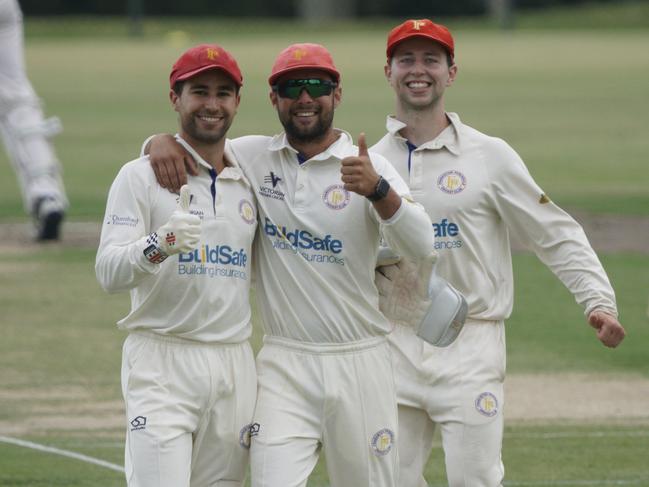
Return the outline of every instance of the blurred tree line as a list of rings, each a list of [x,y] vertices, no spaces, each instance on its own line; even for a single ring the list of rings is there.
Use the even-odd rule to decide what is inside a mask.
[[[325,16],[336,17],[376,16],[387,17],[470,16],[484,15],[494,8],[494,0],[302,0],[239,0],[235,2],[224,2],[209,0],[124,0],[19,0],[24,13],[28,15],[124,15],[134,11],[142,12],[145,16],[186,16],[205,15],[216,16],[285,17],[309,17],[309,10],[318,11]],[[505,0],[517,9],[531,9],[585,3],[593,3],[593,0]],[[612,3],[618,0],[595,0],[602,3],[607,2]]]

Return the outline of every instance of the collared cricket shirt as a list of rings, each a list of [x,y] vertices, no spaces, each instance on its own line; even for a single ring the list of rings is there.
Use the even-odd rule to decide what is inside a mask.
[[[518,154],[503,140],[485,135],[462,123],[455,113],[447,113],[450,124],[438,137],[416,148],[398,133],[406,125],[393,117],[387,119],[387,134],[371,149],[386,157],[409,185],[412,197],[423,205],[431,218],[435,239],[435,248],[439,254],[436,271],[463,293],[469,303],[469,319],[501,321],[510,315],[513,303],[513,280],[509,234],[513,233],[535,253],[562,281],[588,313],[599,306],[616,314],[615,296],[606,274],[580,225],[547,197],[531,176]]]
[[[255,197],[230,148],[230,141],[226,142],[225,156],[229,163],[219,174],[184,141],[177,136],[178,141],[188,149],[199,164],[199,176],[187,176],[191,193],[190,212],[202,218],[202,231],[199,246],[191,252],[172,255],[160,264],[150,263],[143,254],[147,236],[166,223],[177,206],[178,196],[159,186],[147,157],[142,157],[123,165],[110,190],[96,262],[96,272],[101,285],[110,292],[130,290],[131,309],[128,315],[117,323],[121,329],[142,330],[204,342],[236,343],[247,339],[251,333],[251,313],[249,303],[249,291],[251,279],[251,247],[257,224]]]
[[[390,324],[378,309],[378,295],[374,282],[374,269],[381,236],[396,250],[416,261],[428,256],[433,243],[430,221],[421,207],[404,198],[399,211],[388,221],[382,221],[369,201],[364,197],[344,189],[340,171],[343,157],[359,154],[348,133],[339,131],[340,137],[327,150],[306,161],[288,143],[284,133],[274,137],[251,136],[234,140],[232,148],[256,195],[259,214],[259,233],[255,253],[257,301],[266,334],[305,342],[324,343],[339,343],[360,340],[389,333]],[[408,195],[407,186],[388,162],[376,153],[370,156],[376,169],[400,195]]]

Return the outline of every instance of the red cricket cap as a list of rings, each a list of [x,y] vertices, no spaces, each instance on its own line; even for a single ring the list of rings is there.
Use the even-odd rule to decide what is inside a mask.
[[[317,69],[325,71],[333,75],[337,83],[340,79],[340,74],[334,64],[332,56],[324,46],[318,44],[306,43],[292,45],[283,50],[277,57],[273,66],[271,74],[268,80],[271,87],[282,74],[301,69]]]
[[[236,61],[233,56],[221,47],[215,44],[202,44],[193,47],[184,52],[174,64],[170,76],[170,86],[172,89],[176,82],[188,79],[207,70],[216,69],[220,69],[232,78],[235,83],[241,88],[243,81],[241,72]]]
[[[427,38],[440,44],[447,50],[452,58],[454,57],[454,41],[450,32],[445,26],[435,23],[428,19],[423,19],[419,20],[408,20],[392,29],[388,36],[386,53],[389,60],[395,49],[400,42],[413,37],[420,37]]]

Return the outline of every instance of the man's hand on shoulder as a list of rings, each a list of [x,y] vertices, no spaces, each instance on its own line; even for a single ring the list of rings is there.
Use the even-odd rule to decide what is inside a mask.
[[[198,175],[198,167],[192,156],[178,143],[172,135],[168,134],[158,134],[153,137],[145,149],[145,153],[148,153],[150,157],[150,162],[158,182],[161,186],[177,194],[182,186],[187,183],[187,172],[193,175]]]
[[[597,330],[597,337],[606,347],[614,348],[618,346],[625,337],[626,333],[623,327],[619,322],[616,317],[604,311],[599,310],[595,310],[588,315],[588,323]]]

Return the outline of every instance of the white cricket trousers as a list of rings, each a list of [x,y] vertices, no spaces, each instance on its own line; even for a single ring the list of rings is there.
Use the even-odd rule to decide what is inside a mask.
[[[410,327],[397,326],[389,338],[395,363],[399,416],[400,487],[426,487],[423,472],[431,452],[435,426],[440,427],[449,487],[498,487],[502,485],[504,470],[501,455],[503,432],[504,385],[505,371],[505,330],[503,322],[467,321],[456,341],[446,348],[434,347],[421,340]]]
[[[122,363],[122,389],[126,407],[127,423],[125,458],[126,477],[129,487],[228,487],[243,486],[248,465],[250,441],[249,432],[256,396],[256,375],[253,353],[248,342],[233,344],[207,344],[147,333],[131,332],[124,343]]]
[[[392,362],[389,348],[384,337],[343,344],[311,344],[267,336],[257,358],[259,388],[251,442],[251,475],[252,487],[303,487],[316,464],[321,448],[326,456],[327,470],[331,487],[397,487],[398,461],[396,444],[397,413]]]

